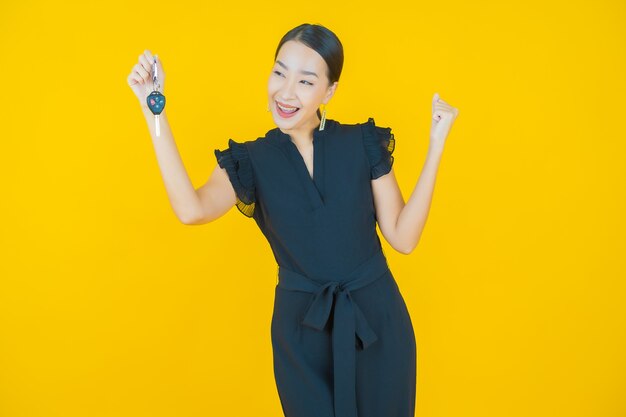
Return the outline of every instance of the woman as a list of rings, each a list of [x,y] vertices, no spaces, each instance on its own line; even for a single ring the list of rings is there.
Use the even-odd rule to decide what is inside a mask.
[[[275,379],[285,417],[414,417],[416,374],[416,346],[412,323],[406,305],[386,261],[376,229],[376,222],[388,243],[402,254],[409,254],[416,247],[427,217],[437,171],[445,140],[458,111],[434,95],[429,153],[423,171],[409,201],[405,204],[392,169],[395,140],[390,128],[377,126],[371,117],[364,123],[344,124],[326,117],[326,106],[335,94],[343,64],[343,47],[335,34],[321,25],[303,24],[289,31],[279,42],[268,84],[269,109],[277,126],[255,140],[240,142],[229,139],[227,149],[215,151],[217,165],[206,184],[196,190],[189,180],[174,142],[165,113],[161,113],[162,136],[156,137],[154,117],[145,104],[146,96],[152,91],[151,76],[152,54],[145,50],[127,80],[140,101],[150,128],[156,153],[170,201],[179,219],[185,224],[205,224],[223,216],[234,204],[246,217],[252,217],[269,242],[278,265],[278,277],[271,328]],[[165,77],[159,60],[158,73]]]

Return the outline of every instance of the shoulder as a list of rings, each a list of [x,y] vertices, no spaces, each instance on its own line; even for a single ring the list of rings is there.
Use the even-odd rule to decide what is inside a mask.
[[[344,123],[333,120],[334,133],[341,134],[358,134],[363,137],[374,136],[388,136],[391,132],[391,128],[378,125],[373,117],[368,117],[368,119],[362,122],[350,123]]]
[[[256,153],[261,152],[269,147],[276,147],[278,140],[278,127],[275,127],[268,130],[262,135],[254,139],[244,141],[243,144],[247,149],[249,153]]]
[[[393,155],[396,143],[391,127],[381,126],[377,125],[373,117],[369,117],[367,121],[360,124],[361,128],[363,144],[370,164],[371,172],[371,178],[376,179],[390,172],[393,165],[394,159]]]
[[[222,153],[231,153],[243,158],[243,157],[247,158],[261,147],[270,142],[275,135],[274,129],[270,129],[262,136],[260,136],[255,139],[251,139],[245,140],[229,138],[227,141],[227,145],[223,150],[215,149],[216,155],[220,155]]]
[[[327,120],[326,125],[327,129],[330,126],[329,134],[340,136],[350,135],[354,135],[359,136],[361,133],[361,123],[346,123],[330,119],[332,120]]]

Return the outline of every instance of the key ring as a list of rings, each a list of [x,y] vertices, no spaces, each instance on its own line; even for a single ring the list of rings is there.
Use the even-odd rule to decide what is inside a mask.
[[[158,81],[158,76],[157,59],[155,55],[153,65],[153,83],[155,90],[156,91],[158,91],[160,89],[160,85]]]

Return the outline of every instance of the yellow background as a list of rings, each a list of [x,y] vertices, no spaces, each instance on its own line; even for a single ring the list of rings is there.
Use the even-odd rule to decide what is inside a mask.
[[[625,155],[626,2],[621,1],[491,2],[160,2],[3,2],[0,6],[0,176],[1,180],[0,283],[0,417],[281,416],[273,375],[269,332],[277,264],[256,224],[233,208],[224,218],[200,228],[178,222],[168,202],[145,120],[125,78],[145,48],[160,56],[166,73],[167,115],[193,185],[201,187],[216,164],[212,150],[226,147],[228,139],[253,140],[275,126],[266,108],[266,84],[277,44],[285,32],[303,22],[324,24],[337,34],[345,47],[345,64],[337,94],[328,106],[328,118],[355,124],[373,116],[379,126],[392,126],[397,142],[394,167],[406,200],[418,178],[427,150],[433,92],[460,110],[443,155],[429,218],[418,248],[407,257],[382,244],[410,310],[418,345],[417,417],[626,416]]]

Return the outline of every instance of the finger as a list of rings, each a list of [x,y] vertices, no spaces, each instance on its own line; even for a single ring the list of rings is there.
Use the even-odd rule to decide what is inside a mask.
[[[453,107],[447,104],[442,104],[440,100],[435,106],[435,109],[442,109],[451,111],[453,108]]]
[[[152,66],[151,62],[149,62],[147,57],[143,54],[140,54],[139,57],[139,63],[149,75],[152,73]]]
[[[146,84],[146,80],[136,71],[133,73],[133,77],[135,77],[139,83],[139,84],[144,85]]]
[[[446,109],[452,112],[453,112],[457,109],[455,108],[445,101],[442,99],[440,97],[436,106],[437,108],[441,108]]]
[[[437,103],[436,108],[440,108],[445,109],[452,112],[456,108],[447,103],[443,102],[443,104],[441,100]]]
[[[137,84],[140,84],[138,77],[135,72],[133,72],[127,77],[127,81],[130,86]]]
[[[134,68],[136,73],[141,77],[144,82],[148,80],[149,79],[149,75],[148,71],[145,70],[142,65],[138,64],[136,64]]]
[[[147,82],[139,72],[135,71],[134,72],[133,76],[138,80],[140,84],[145,85],[146,81]]]
[[[136,80],[137,78],[138,83],[144,85],[145,83],[145,81],[137,71],[134,71],[133,76]]]
[[[147,49],[145,50],[144,50],[143,54],[146,58],[149,63],[152,63],[154,60],[154,58],[151,52]]]

